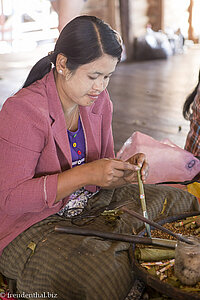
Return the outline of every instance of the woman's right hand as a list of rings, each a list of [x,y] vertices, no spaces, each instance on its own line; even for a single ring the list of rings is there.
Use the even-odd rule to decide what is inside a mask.
[[[57,186],[57,192],[55,202],[56,203],[72,193],[77,190],[84,186],[93,185],[105,188],[113,188],[121,186],[127,184],[127,182],[124,178],[128,172],[133,171],[131,172],[136,172],[140,167],[131,163],[115,159],[104,158],[99,160],[98,160],[81,165],[67,170],[59,174],[58,173]]]
[[[138,166],[130,164],[129,162],[121,161],[122,160],[104,158],[103,159],[97,160],[87,164],[88,166],[88,171],[86,176],[88,176],[88,181],[93,185],[94,185],[106,188],[110,188],[118,186],[126,183],[123,178],[125,173],[125,171],[129,170],[130,171],[136,171],[140,168]]]

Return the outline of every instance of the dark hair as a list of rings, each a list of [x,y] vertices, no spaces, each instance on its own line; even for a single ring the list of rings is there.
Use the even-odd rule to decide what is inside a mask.
[[[194,101],[194,99],[197,93],[198,87],[200,83],[200,70],[199,73],[198,83],[192,92],[193,93],[190,93],[187,97],[183,107],[183,115],[186,120],[189,120],[190,114],[191,114],[190,109],[191,105]]]
[[[56,65],[56,59],[58,54],[61,53],[67,57],[67,61],[66,66],[70,71],[74,71],[80,66],[91,62],[98,58],[100,58],[103,54],[107,54],[118,59],[118,63],[121,60],[122,46],[119,34],[110,27],[110,26],[100,19],[94,16],[89,16],[85,15],[77,17],[71,21],[63,28],[55,45],[54,51],[37,62],[31,70],[25,82],[23,87],[27,87],[34,82],[42,78],[51,70],[52,64]]]

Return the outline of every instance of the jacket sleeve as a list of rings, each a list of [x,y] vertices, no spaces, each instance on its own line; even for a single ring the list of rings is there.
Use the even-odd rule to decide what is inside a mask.
[[[189,132],[187,136],[185,147],[186,150],[192,153],[196,156],[200,156],[200,95],[198,96],[196,96],[196,98],[193,104],[193,108],[192,106],[193,111],[191,116],[190,119],[190,128]]]
[[[105,100],[104,112],[102,116],[102,141],[101,158],[113,158],[115,157],[114,150],[114,145],[112,129],[112,119],[113,109],[113,105],[111,101],[107,90],[105,90],[105,97],[104,102]]]
[[[35,171],[41,154],[44,150],[48,137],[48,131],[47,120],[40,114],[35,112],[37,111],[32,105],[21,102],[19,100],[11,99],[5,103],[0,114],[0,184],[0,209],[7,214],[21,214],[29,212],[39,212],[45,209],[54,206],[54,202],[56,197],[57,187],[57,174],[39,177],[35,179]]]

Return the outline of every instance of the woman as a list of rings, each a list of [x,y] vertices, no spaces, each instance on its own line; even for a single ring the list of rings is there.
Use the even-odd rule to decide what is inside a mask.
[[[54,242],[49,234],[53,231],[52,223],[63,221],[62,215],[69,217],[81,212],[90,197],[101,188],[111,189],[136,182],[137,170],[141,169],[142,178],[144,182],[148,171],[148,167],[144,154],[138,154],[131,158],[131,163],[114,159],[114,149],[111,125],[112,115],[112,105],[106,88],[110,78],[121,58],[122,47],[118,34],[102,21],[95,17],[89,16],[80,16],[68,23],[61,33],[56,43],[54,51],[39,61],[32,69],[22,89],[6,101],[0,113],[0,149],[1,153],[0,162],[1,167],[0,172],[0,217],[1,221],[0,236],[0,249],[2,253],[0,260],[0,270],[4,275],[17,281],[18,292],[35,293],[45,292],[58,294],[57,299],[86,299],[80,292],[75,280],[68,281],[62,277],[59,271],[68,255],[72,258],[74,252],[70,246],[77,242],[75,237],[57,235],[61,242]],[[53,270],[48,270],[49,264],[56,258],[46,253],[43,258],[42,265],[37,261],[33,271],[31,266],[27,267],[34,259],[40,244],[44,246],[47,240],[52,243],[51,248],[54,253],[61,249],[66,250],[63,258],[61,252],[55,262],[56,279],[51,277]],[[127,292],[123,286],[123,290],[118,291],[119,299]],[[122,270],[129,275],[125,288],[130,285],[130,271]],[[109,295],[102,294],[103,299],[112,299]],[[117,263],[110,260],[110,268]],[[91,279],[87,279],[84,283],[88,286]],[[66,285],[74,287],[68,292]],[[101,273],[106,275],[106,270]],[[73,273],[71,265],[70,273]],[[96,299],[95,295],[91,298]]]
[[[185,147],[186,150],[192,153],[196,156],[200,157],[200,70],[199,73],[198,83],[191,94],[188,96],[184,104],[183,111],[183,115],[186,120],[190,120],[190,130],[187,136]]]

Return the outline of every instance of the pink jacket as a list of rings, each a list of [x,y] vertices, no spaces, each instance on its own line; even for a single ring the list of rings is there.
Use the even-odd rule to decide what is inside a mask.
[[[49,216],[58,212],[67,201],[68,197],[54,205],[57,189],[57,177],[59,172],[71,168],[72,164],[70,148],[68,140],[67,130],[61,103],[58,96],[53,74],[53,70],[42,79],[36,82],[27,88],[22,89],[12,97],[5,102],[0,113],[0,255],[3,248],[19,234],[32,225]],[[108,92],[105,90],[100,94],[98,99],[89,107],[80,106],[80,113],[86,140],[86,161],[88,162],[105,157],[114,157],[114,149],[111,123],[112,119],[112,104],[109,98]],[[95,191],[96,187],[88,187],[91,191]]]

